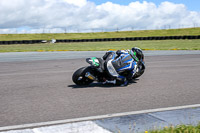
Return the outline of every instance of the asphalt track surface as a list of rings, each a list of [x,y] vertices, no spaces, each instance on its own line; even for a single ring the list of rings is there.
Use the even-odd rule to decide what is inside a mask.
[[[79,87],[74,84],[71,79],[73,72],[80,67],[89,65],[83,59],[67,59],[42,61],[2,62],[0,64],[0,127],[25,124],[51,121],[68,119],[92,116],[102,115],[116,113],[135,111],[160,108],[196,104],[200,104],[200,54],[196,54],[194,55],[181,55],[149,56],[145,58],[147,68],[143,76],[126,87],[116,87],[107,85],[103,85],[95,83],[86,87]]]

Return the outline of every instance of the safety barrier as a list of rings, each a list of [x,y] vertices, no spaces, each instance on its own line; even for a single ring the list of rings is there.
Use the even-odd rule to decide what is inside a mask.
[[[150,40],[172,40],[189,39],[200,39],[200,35],[196,35],[198,36],[160,36],[144,37],[133,37],[117,38],[108,38],[92,39],[59,39],[55,41],[58,43],[64,43],[81,42],[98,42],[115,41],[133,41]],[[19,41],[0,41],[0,45],[18,44],[28,44],[45,43],[49,41],[39,40],[21,40]]]

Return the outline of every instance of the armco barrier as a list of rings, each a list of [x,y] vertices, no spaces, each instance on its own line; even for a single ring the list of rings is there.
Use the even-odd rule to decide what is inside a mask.
[[[103,42],[110,41],[132,41],[149,40],[172,40],[189,39],[200,39],[200,35],[193,36],[189,36],[185,35],[186,36],[158,36],[142,37],[133,37],[117,38],[109,38],[93,39],[73,39],[75,40],[71,39],[59,39],[55,41],[58,43],[64,43],[81,42],[101,42],[105,41]],[[15,40],[11,41],[0,41],[0,45],[4,45],[17,44],[31,44],[42,43],[43,40],[24,40],[16,41],[18,40],[14,41]]]

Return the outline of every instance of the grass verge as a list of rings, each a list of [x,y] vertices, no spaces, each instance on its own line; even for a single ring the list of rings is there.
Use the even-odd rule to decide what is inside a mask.
[[[0,52],[26,52],[35,51],[39,52],[50,51],[103,51],[112,50],[125,49],[129,49],[133,47],[139,47],[144,50],[200,50],[200,40],[162,40],[158,41],[130,41],[110,42],[95,42],[75,43],[61,43],[49,44],[50,43],[43,44],[33,44],[27,45],[29,44],[8,45],[0,45]]]
[[[133,37],[139,37],[158,36],[175,36],[194,35],[199,35],[200,33],[200,28],[186,28],[184,29],[177,29],[159,30],[147,30],[133,31],[129,31],[111,32],[106,32],[88,33],[53,33],[35,34],[0,34],[0,41],[23,40],[42,40],[61,39],[88,39],[107,38],[114,38]]]
[[[200,133],[200,122],[197,126],[189,125],[179,125],[175,127],[171,126],[172,127],[165,127],[165,128],[161,130],[157,130],[147,131],[144,133]]]

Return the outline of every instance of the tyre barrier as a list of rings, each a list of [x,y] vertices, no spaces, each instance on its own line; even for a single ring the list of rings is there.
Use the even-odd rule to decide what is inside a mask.
[[[99,42],[116,41],[133,41],[150,40],[178,40],[183,39],[183,40],[187,39],[191,40],[189,39],[200,39],[200,35],[192,36],[188,36],[184,35],[186,36],[158,36],[142,37],[134,37],[118,38],[110,38],[94,39],[73,39],[75,40],[71,39],[59,39],[55,41],[58,43],[64,43],[81,42]],[[32,44],[41,43],[43,42],[44,44],[44,40],[19,40],[15,41],[0,41],[0,45],[4,45],[17,44]]]
[[[0,45],[4,45],[17,44],[31,44],[40,43],[43,41],[41,40],[22,40],[20,41],[0,41]]]
[[[128,39],[128,37],[124,39],[127,41],[132,41],[132,38],[129,37]]]
[[[160,37],[155,37],[155,40],[160,40]]]

